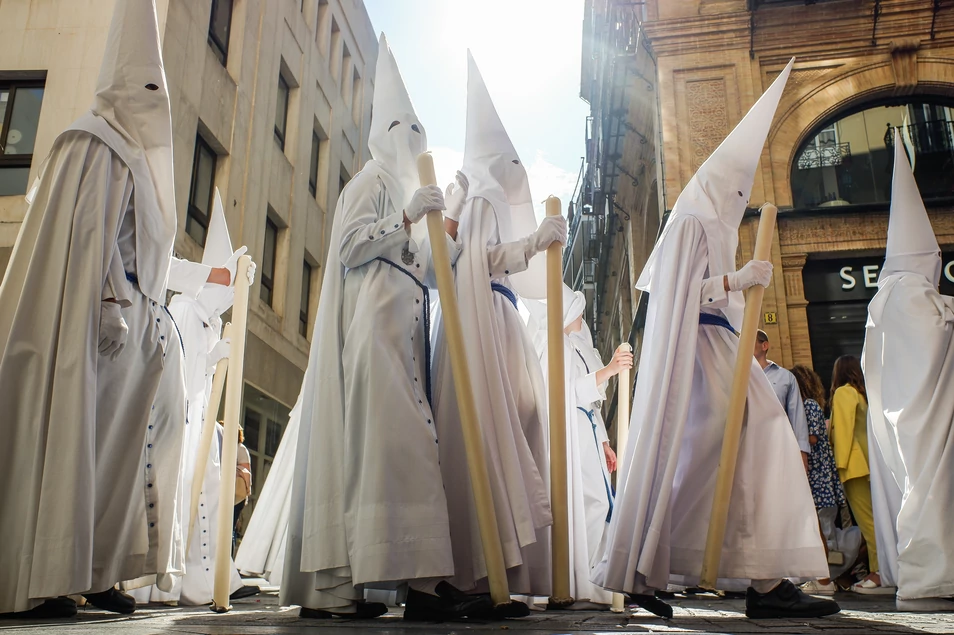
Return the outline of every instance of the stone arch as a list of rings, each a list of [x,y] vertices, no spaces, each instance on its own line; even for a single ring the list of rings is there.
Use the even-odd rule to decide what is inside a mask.
[[[798,149],[812,131],[837,115],[865,103],[889,98],[919,95],[954,97],[954,59],[917,55],[916,49],[897,49],[890,55],[868,58],[862,63],[840,65],[836,63],[811,68],[795,69],[789,82],[789,89],[779,106],[776,119],[770,132],[768,146],[771,159],[771,182],[774,199],[780,207],[792,205],[791,167]],[[795,90],[790,89],[794,82]]]

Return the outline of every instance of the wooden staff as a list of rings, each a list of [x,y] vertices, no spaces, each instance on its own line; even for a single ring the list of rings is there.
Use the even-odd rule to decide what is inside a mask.
[[[548,607],[554,609],[565,608],[574,602],[570,591],[569,525],[568,505],[565,376],[564,359],[564,323],[562,257],[563,246],[557,241],[549,245],[546,255],[547,291],[548,370],[551,510],[553,519],[552,532],[552,587]],[[551,195],[546,201],[546,216],[562,216],[560,199]]]
[[[700,586],[711,590],[715,588],[725,535],[732,488],[734,481],[751,368],[764,291],[764,287],[757,285],[747,290],[745,308],[730,396],[727,418],[716,481],[715,490],[702,567]],[[773,204],[766,203],[762,208],[753,259],[763,261],[770,260],[777,209]]]
[[[218,361],[215,368],[210,398],[206,408],[196,462],[192,482],[189,521],[188,541],[185,546],[187,554],[191,544],[197,517],[197,512],[210,450],[216,426],[217,416],[224,390],[229,358],[226,357]],[[231,322],[223,328],[222,339],[229,339],[231,332]]]
[[[492,601],[497,606],[510,604],[510,595],[505,564],[492,496],[488,471],[472,388],[453,274],[445,236],[444,218],[440,209],[427,212],[426,219],[433,263],[437,281],[445,332],[460,415],[469,473],[473,491],[480,537],[486,565]],[[432,154],[422,152],[417,161],[421,187],[437,184]]]
[[[230,348],[229,369],[226,385],[225,414],[221,466],[222,475],[219,500],[216,554],[212,610],[221,613],[230,610],[229,599],[230,593],[232,533],[239,420],[242,405],[245,349],[246,343],[249,294],[248,269],[252,261],[246,254],[238,260],[234,281],[235,295],[232,312],[232,328]]]
[[[630,392],[632,387],[630,380],[630,369],[624,367],[619,374],[617,393],[618,400],[617,421],[617,476],[622,464],[622,459],[626,446],[630,421]],[[625,608],[625,599],[623,594],[613,593],[612,612],[623,612]],[[616,349],[628,352],[631,351],[631,346],[625,342]]]

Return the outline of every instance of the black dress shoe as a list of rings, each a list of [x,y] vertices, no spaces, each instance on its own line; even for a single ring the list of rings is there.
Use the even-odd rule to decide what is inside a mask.
[[[745,615],[754,619],[795,618],[801,618],[822,617],[838,613],[841,609],[835,601],[813,597],[804,593],[788,580],[783,580],[778,586],[767,594],[759,594],[751,587],[747,590]]]
[[[631,603],[636,605],[643,609],[648,611],[659,617],[666,619],[672,619],[673,615],[673,611],[671,606],[659,599],[654,595],[645,595],[629,594],[628,596]]]
[[[38,606],[26,611],[6,613],[0,614],[0,619],[20,619],[27,620],[66,619],[76,616],[77,612],[76,602],[66,596],[48,599]]]
[[[484,600],[480,604],[472,604],[473,608],[466,617],[482,620],[494,621],[527,617],[530,613],[529,607],[524,603],[512,600],[508,603],[495,607],[489,594],[479,594],[469,595],[458,589],[446,581],[442,581],[436,586],[435,591],[438,596],[446,600],[450,600],[454,602],[467,602],[478,598]]]
[[[83,594],[83,597],[94,607],[107,611],[122,614],[130,614],[134,612],[136,608],[136,602],[133,597],[114,588],[111,588],[104,592]]]
[[[420,592],[414,589],[409,589],[405,606],[404,619],[408,621],[446,621],[457,620],[469,617],[479,618],[493,615],[494,607],[489,595],[466,595],[455,589],[456,593],[452,594],[445,587],[441,587],[447,597]]]
[[[250,585],[241,587],[230,595],[230,600],[236,600],[253,596],[260,593],[260,587],[258,586]]]
[[[333,619],[335,616],[343,619],[352,619],[356,620],[373,619],[379,617],[387,613],[388,609],[386,605],[382,603],[372,602],[357,602],[356,611],[351,613],[342,613],[317,609],[311,609],[306,607],[302,607],[299,615],[301,618],[314,619]]]

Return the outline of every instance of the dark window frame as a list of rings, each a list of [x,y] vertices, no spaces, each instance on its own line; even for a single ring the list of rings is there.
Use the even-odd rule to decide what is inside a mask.
[[[26,154],[6,155],[4,146],[5,137],[10,128],[16,101],[16,93],[18,89],[31,89],[42,88],[45,96],[46,73],[24,74],[19,78],[20,73],[14,73],[8,78],[0,78],[0,89],[9,91],[4,119],[0,123],[0,169],[31,169],[34,153]],[[26,187],[29,192],[29,180]]]
[[[230,41],[230,35],[234,10],[234,4],[233,0],[212,0],[208,38],[209,43],[220,62],[223,66],[227,65]],[[225,43],[221,41],[214,28],[214,19],[217,14],[216,10],[220,2],[224,2],[228,3],[228,21],[225,31],[226,36]]]
[[[186,233],[201,246],[205,246],[209,226],[212,214],[215,188],[214,183],[214,177],[217,166],[218,155],[212,146],[203,139],[201,135],[197,135],[194,152],[186,221]],[[207,151],[212,158],[212,173],[213,177],[208,195],[207,208],[209,212],[207,216],[195,203],[196,199],[196,189],[199,172],[198,168],[201,150]],[[189,230],[190,223],[197,223],[202,229],[202,241],[196,240]]]
[[[266,274],[267,267],[264,261],[267,247],[263,244],[263,260],[260,277],[262,288],[268,291],[268,299],[262,298],[270,307],[273,307],[274,297],[274,279]],[[268,228],[273,229],[274,239],[274,245],[272,250],[271,267],[272,274],[274,275],[277,261],[277,255],[279,236],[279,226],[270,216],[266,216],[266,224],[265,241],[268,241]]]
[[[302,296],[300,305],[299,320],[299,334],[303,337],[308,338],[308,330],[310,319],[310,301],[312,276],[314,272],[314,267],[305,259],[302,268]]]
[[[281,73],[279,73],[279,92],[284,88],[285,94],[285,104],[282,115],[282,129],[279,128],[277,120],[275,123],[274,128],[275,138],[282,150],[285,151],[288,117],[288,109],[291,96],[291,88],[289,84]],[[278,108],[277,95],[276,96],[276,108]]]
[[[315,130],[313,130],[309,169],[309,190],[314,197],[317,197],[317,191],[319,166],[320,162],[321,138]]]

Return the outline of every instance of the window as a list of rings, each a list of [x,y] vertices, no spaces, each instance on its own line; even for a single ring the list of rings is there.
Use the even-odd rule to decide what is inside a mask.
[[[44,92],[44,79],[29,81],[0,82],[0,196],[21,195],[27,193],[30,170]]]
[[[253,494],[250,502],[254,505],[267,477],[281,441],[282,436],[290,414],[288,408],[271,397],[263,393],[250,384],[245,384],[243,402],[243,427],[245,438],[245,445],[250,453],[253,488]],[[246,518],[252,510],[245,510]]]
[[[261,279],[261,291],[260,296],[263,301],[272,306],[274,295],[274,282],[276,259],[278,232],[278,228],[271,218],[266,218],[266,224]]]
[[[347,44],[342,44],[342,56],[340,77],[342,78],[341,87],[341,94],[343,99],[347,102],[352,98],[352,87],[348,82],[352,77],[352,57]]]
[[[211,14],[209,30],[209,44],[219,60],[224,66],[227,62],[231,24],[233,9],[233,0],[212,0]]]
[[[350,181],[351,177],[347,171],[344,165],[341,165],[339,176],[339,195],[343,190],[346,184]]]
[[[290,90],[287,82],[283,76],[279,73],[277,100],[274,131],[276,140],[283,151],[285,148],[285,142],[287,127],[287,119]]]
[[[321,144],[321,140],[317,132],[313,131],[310,160],[309,181],[309,190],[313,196],[317,196],[318,173],[319,159],[319,153]]]
[[[319,0],[318,5],[318,16],[316,30],[316,41],[319,51],[326,60],[329,56],[330,30],[330,22],[331,14],[328,0]]]
[[[340,72],[341,68],[339,55],[341,54],[341,32],[336,20],[332,15],[331,22],[331,36],[330,47],[331,72],[335,82],[340,81]]]
[[[214,176],[216,165],[216,154],[200,135],[196,139],[186,224],[186,233],[194,239],[200,246],[204,246],[210,218],[214,188]]]
[[[949,107],[919,100],[906,103],[894,101],[886,105],[868,106],[824,123],[801,146],[796,153],[790,173],[794,208],[799,209],[834,208],[852,205],[884,204],[890,201],[890,189],[893,164],[893,128],[903,125],[905,118],[910,122],[905,132],[914,148],[916,156],[916,179],[924,201],[954,198],[954,185],[950,176],[954,165],[954,118]]]
[[[360,125],[361,119],[362,107],[363,87],[360,75],[356,66],[353,71],[352,90],[352,111],[353,119],[356,124]]]
[[[306,338],[308,337],[310,296],[313,268],[307,261],[303,261],[302,284],[299,323],[299,331],[300,335]]]

